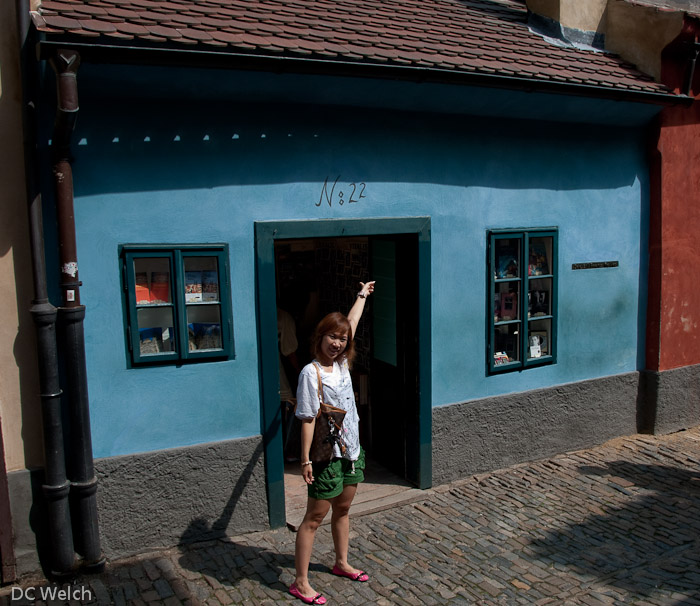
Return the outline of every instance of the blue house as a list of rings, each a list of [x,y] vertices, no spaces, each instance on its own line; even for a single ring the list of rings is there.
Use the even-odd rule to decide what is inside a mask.
[[[528,6],[517,0],[294,2],[73,1],[44,3],[32,14],[39,54],[37,142],[43,195],[48,291],[52,303],[68,310],[59,353],[65,377],[64,404],[74,411],[64,428],[67,451],[79,440],[83,450],[68,457],[67,480],[77,485],[85,521],[76,548],[88,565],[137,550],[284,524],[284,407],[280,400],[277,308],[284,308],[295,320],[302,359],[309,328],[328,310],[348,311],[360,281],[378,280],[358,335],[359,360],[354,370],[365,446],[374,462],[422,489],[467,475],[586,446],[636,432],[645,346],[649,217],[648,126],[662,109],[684,99],[617,57],[589,47],[556,43],[529,26]]]

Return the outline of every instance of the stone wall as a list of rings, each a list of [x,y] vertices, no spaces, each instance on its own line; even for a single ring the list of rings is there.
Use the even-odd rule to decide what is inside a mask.
[[[268,515],[262,437],[258,437],[96,460],[95,465],[99,483],[98,500],[102,546],[106,556],[111,557],[135,553],[146,549],[198,541],[268,528]]]
[[[487,398],[436,408],[433,412],[433,484],[438,485],[474,474],[506,467],[515,464],[600,444],[612,438],[636,433],[636,426],[639,378],[638,372],[501,396]]]
[[[646,406],[640,416],[640,431],[656,434],[666,434],[683,430],[700,424],[700,364],[661,372],[646,371],[642,372],[642,382],[647,398]]]

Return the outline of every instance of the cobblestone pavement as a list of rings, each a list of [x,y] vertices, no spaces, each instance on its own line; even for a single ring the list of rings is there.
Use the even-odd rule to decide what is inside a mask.
[[[351,563],[370,572],[372,580],[363,584],[332,576],[328,567],[334,562],[329,526],[319,529],[312,564],[312,583],[334,604],[422,605],[453,604],[485,605],[612,604],[700,606],[700,427],[668,436],[635,436],[617,439],[598,447],[471,477],[427,491],[421,500],[352,519]],[[294,534],[285,528],[234,537],[112,562],[102,575],[79,577],[71,588],[71,604],[163,605],[180,604],[302,604],[285,591],[293,578]],[[0,589],[0,604],[68,603],[65,593],[62,600],[18,600],[20,590],[32,587],[31,597],[40,598],[40,586],[25,585]],[[67,586],[47,585],[57,591]]]

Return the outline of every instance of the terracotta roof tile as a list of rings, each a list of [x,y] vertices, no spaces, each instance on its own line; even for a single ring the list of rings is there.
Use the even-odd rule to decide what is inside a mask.
[[[188,39],[202,41],[211,40],[212,38],[208,32],[191,28],[179,28],[178,31],[184,39]]]
[[[82,28],[81,33],[83,36],[95,38],[102,36],[100,32],[94,31],[88,29]],[[74,30],[69,30],[69,33],[78,33]]]
[[[280,55],[371,64],[412,66],[453,71],[457,73],[494,74],[545,82],[582,83],[590,86],[669,94],[668,90],[617,57],[605,53],[556,46],[529,30],[526,4],[523,0],[44,0],[37,12],[32,13],[36,28],[49,40],[79,41],[84,37],[96,45],[104,35],[112,46],[128,39],[128,46],[156,46],[167,49],[200,45],[230,54]]]
[[[116,29],[120,32],[124,34],[135,36],[145,36],[149,34],[148,29],[141,25],[136,24],[128,22],[120,23],[115,25]]]
[[[131,4],[138,7],[149,9],[158,9],[161,3],[156,0],[131,0]]]
[[[222,48],[223,47],[227,47],[228,45],[229,44],[212,39],[208,40],[206,40],[202,41],[204,45]]]
[[[43,20],[48,27],[60,30],[79,30],[81,26],[80,22],[75,19],[53,14],[48,14],[43,16]]]
[[[42,3],[42,9],[46,11],[67,11],[72,10],[75,6],[79,6],[79,3],[72,4],[69,2],[60,2],[51,0],[47,0]]]
[[[211,37],[215,40],[220,42],[224,42],[231,45],[243,44],[242,33],[232,33],[225,31],[220,31],[216,30],[209,32]]]
[[[112,32],[107,34],[105,34],[111,38],[116,38],[122,40],[133,40],[134,36],[126,34],[124,34],[118,31],[114,32]]]
[[[106,9],[98,6],[86,5],[82,5],[80,6],[75,6],[73,10],[78,14],[85,15],[92,15],[102,17],[108,14]]]
[[[180,38],[181,34],[174,28],[159,25],[157,26],[148,27],[151,34],[161,37],[165,38],[174,39]]]
[[[107,33],[112,33],[117,31],[113,23],[104,20],[92,19],[80,19],[79,23],[83,30],[87,30],[88,32]]]

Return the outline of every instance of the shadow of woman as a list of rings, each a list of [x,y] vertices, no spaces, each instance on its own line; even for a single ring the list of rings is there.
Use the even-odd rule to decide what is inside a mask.
[[[212,523],[202,517],[193,519],[181,536],[179,543],[180,554],[179,562],[183,569],[207,576],[211,586],[213,578],[224,586],[237,587],[245,580],[255,585],[263,585],[271,590],[286,592],[289,585],[293,580],[294,564],[294,535],[286,528],[264,531],[264,538],[258,532],[239,537],[230,537],[227,531],[231,519],[259,460],[263,453],[262,442],[255,451],[235,485],[228,501],[220,516]],[[327,571],[327,567],[312,565],[312,570]]]

